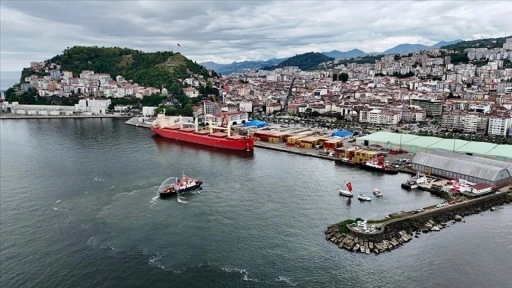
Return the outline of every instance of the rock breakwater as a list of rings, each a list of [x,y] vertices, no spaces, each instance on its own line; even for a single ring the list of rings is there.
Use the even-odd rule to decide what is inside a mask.
[[[506,193],[499,193],[431,210],[416,214],[381,222],[375,232],[366,233],[347,224],[355,221],[346,220],[336,224],[329,226],[325,232],[327,240],[335,244],[341,249],[369,254],[372,253],[378,254],[395,249],[410,241],[414,238],[418,238],[422,233],[436,232],[448,227],[448,223],[464,222],[464,217],[486,211],[494,211],[496,206],[512,203],[512,192]]]

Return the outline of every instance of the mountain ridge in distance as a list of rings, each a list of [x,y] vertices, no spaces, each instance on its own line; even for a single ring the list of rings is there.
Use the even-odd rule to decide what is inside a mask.
[[[375,55],[384,55],[393,54],[410,53],[431,48],[437,48],[458,43],[463,41],[459,39],[451,41],[440,41],[430,46],[421,44],[415,44],[405,43],[397,45],[382,52],[373,52],[367,53],[359,49],[353,49],[346,51],[333,50],[328,52],[320,52],[328,57],[336,59],[347,59]],[[257,69],[273,67],[292,57],[287,57],[285,58],[273,58],[266,60],[253,61],[233,62],[229,64],[221,64],[211,61],[204,62],[199,64],[209,69],[213,70],[218,73],[225,74],[240,72],[246,69]]]
[[[199,64],[209,69],[213,70],[218,73],[223,74],[229,74],[243,71],[249,69],[260,69],[266,67],[274,66],[288,59],[289,57],[283,58],[272,58],[267,60],[249,61],[233,62],[229,64],[221,64],[211,61],[203,62]]]

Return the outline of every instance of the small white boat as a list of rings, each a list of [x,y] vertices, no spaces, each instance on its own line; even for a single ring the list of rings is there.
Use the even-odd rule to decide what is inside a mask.
[[[362,194],[361,193],[358,197],[358,200],[363,201],[371,201],[372,198],[368,196],[366,196]]]
[[[373,190],[373,194],[377,197],[382,197],[383,195],[381,191],[379,190],[381,189],[375,188]]]
[[[341,189],[339,189],[339,195],[342,196],[349,197],[353,197],[353,193],[347,190]]]
[[[339,190],[339,195],[342,196],[349,197],[353,197],[352,187],[351,182],[349,182],[345,184],[347,186],[348,190],[340,189]]]

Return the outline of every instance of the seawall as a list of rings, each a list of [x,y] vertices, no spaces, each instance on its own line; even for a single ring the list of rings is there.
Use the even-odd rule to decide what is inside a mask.
[[[385,221],[376,226],[380,227],[376,232],[368,233],[339,223],[329,226],[325,232],[327,240],[332,242],[341,248],[351,251],[357,251],[368,254],[371,252],[377,254],[394,249],[410,241],[414,237],[418,238],[421,233],[435,232],[439,231],[447,227],[447,222],[452,221],[452,224],[460,221],[464,221],[463,217],[482,212],[487,210],[494,211],[494,207],[512,203],[512,191],[508,192],[501,192],[451,205],[426,211],[419,213]]]
[[[0,120],[5,119],[60,119],[74,119],[97,118],[109,118],[126,119],[131,117],[120,115],[57,115],[20,115],[4,114],[0,114]]]

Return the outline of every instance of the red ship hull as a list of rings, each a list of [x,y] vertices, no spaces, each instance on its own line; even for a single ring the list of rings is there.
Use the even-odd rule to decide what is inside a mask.
[[[235,135],[230,137],[215,137],[208,134],[198,134],[193,132],[185,131],[180,131],[180,129],[175,129],[161,128],[151,127],[151,130],[156,134],[166,138],[187,142],[205,145],[207,146],[225,149],[243,151],[254,151],[254,138],[250,137],[242,136]]]

